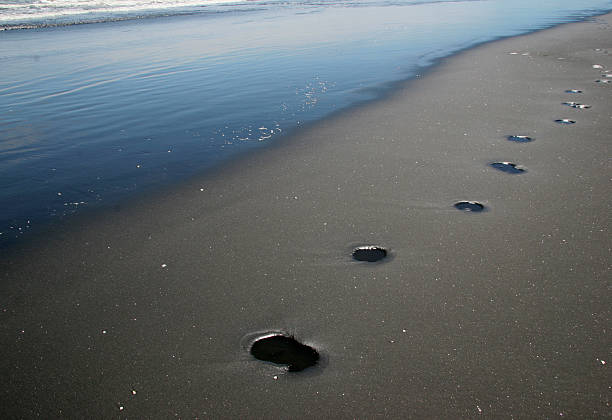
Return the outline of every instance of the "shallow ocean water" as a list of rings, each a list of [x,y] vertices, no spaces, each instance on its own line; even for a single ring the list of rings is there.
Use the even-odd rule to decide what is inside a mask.
[[[243,153],[282,141],[282,135],[350,106],[382,96],[392,88],[394,82],[416,77],[438,59],[486,41],[549,27],[556,24],[583,19],[612,9],[611,1],[543,1],[536,6],[524,0],[398,2],[373,0],[360,2],[238,2],[164,10],[163,14],[180,15],[159,17],[159,10],[139,9],[129,15],[117,10],[97,10],[90,20],[110,21],[127,17],[156,17],[149,19],[0,31],[0,236],[2,245],[48,223],[91,208],[110,207],[152,190],[210,170]],[[28,18],[22,25],[39,26],[71,23],[60,13],[54,18]],[[0,25],[5,25],[7,2],[0,2]],[[63,2],[68,8],[75,2]]]

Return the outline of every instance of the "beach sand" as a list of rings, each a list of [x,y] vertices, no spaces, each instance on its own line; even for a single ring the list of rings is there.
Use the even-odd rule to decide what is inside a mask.
[[[533,34],[486,44],[446,59],[422,77],[398,86],[390,97],[352,109],[300,130],[269,148],[249,154],[212,174],[159,194],[150,195],[112,211],[82,218],[43,238],[3,252],[1,272],[2,418],[139,418],[498,418],[602,418],[610,415],[610,303],[609,294],[610,134],[612,130],[612,84],[598,82],[612,67],[611,14],[587,22],[568,24]],[[298,373],[256,359],[249,354],[250,343],[259,335],[278,330],[320,351],[319,363]],[[351,251],[358,245],[380,245],[388,250],[387,258],[375,263],[353,261]],[[465,212],[453,206],[463,200],[483,203],[485,212]],[[520,174],[505,173],[489,165],[509,161],[526,169]],[[531,136],[532,142],[509,142],[509,135]],[[586,110],[561,103],[571,101],[592,106]],[[573,119],[576,124],[558,124],[557,119]]]

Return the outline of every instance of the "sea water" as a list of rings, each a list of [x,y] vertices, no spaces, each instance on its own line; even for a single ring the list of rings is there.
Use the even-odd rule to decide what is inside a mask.
[[[557,24],[585,19],[612,10],[611,0],[544,0],[535,4],[527,0],[404,1],[394,0],[330,1],[119,0],[102,2],[95,0],[0,0],[0,49],[0,245],[4,245],[51,222],[68,218],[73,214],[104,206],[112,207],[143,192],[169,186],[214,168],[237,156],[283,140],[283,135],[352,105],[382,96],[398,81],[416,77],[440,58],[484,42],[546,28]]]

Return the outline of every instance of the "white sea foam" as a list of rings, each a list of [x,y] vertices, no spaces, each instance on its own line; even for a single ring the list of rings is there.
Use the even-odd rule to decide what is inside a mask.
[[[396,0],[105,0],[0,0],[0,30],[78,24],[170,15],[204,13],[214,13],[230,11],[242,11],[265,8],[280,8],[295,7],[299,8],[326,7],[351,7],[377,5],[397,5]],[[431,3],[477,2],[483,0],[403,0],[401,5],[413,5]]]
[[[92,0],[0,0],[0,28],[20,26],[41,26],[58,24],[79,23],[163,14],[187,13],[201,11],[206,8],[214,8],[215,6],[240,5],[247,3],[243,0],[125,0],[102,1]]]

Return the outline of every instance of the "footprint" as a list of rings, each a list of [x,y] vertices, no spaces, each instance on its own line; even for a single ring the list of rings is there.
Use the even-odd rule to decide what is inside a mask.
[[[555,123],[567,125],[574,124],[576,123],[576,121],[568,119],[558,119],[554,121],[557,122]]]
[[[286,366],[289,372],[296,372],[301,371],[309,367],[316,365],[320,357],[318,352],[313,348],[297,341],[294,337],[276,333],[260,337],[255,341],[250,348],[250,352],[256,359]]]
[[[454,205],[455,208],[462,211],[469,212],[481,212],[485,210],[485,206],[482,204],[477,202],[469,201],[462,201],[455,204]]]
[[[608,84],[612,83],[612,79],[599,79],[595,81],[597,83]]]
[[[490,166],[503,172],[504,172],[512,174],[518,174],[526,172],[526,169],[515,164],[510,162],[495,162],[490,164]]]
[[[506,138],[510,141],[524,143],[528,142],[532,142],[534,139],[531,137],[523,135],[510,135]]]
[[[584,92],[582,90],[574,89],[568,89],[570,90],[566,90],[565,93],[579,94]]]
[[[369,245],[371,246],[361,246],[354,249],[352,253],[353,258],[358,261],[372,262],[376,262],[386,258],[388,253],[386,249],[382,247]]]
[[[590,105],[582,104],[575,102],[563,102],[562,104],[573,108],[580,109],[587,109],[592,107]]]

